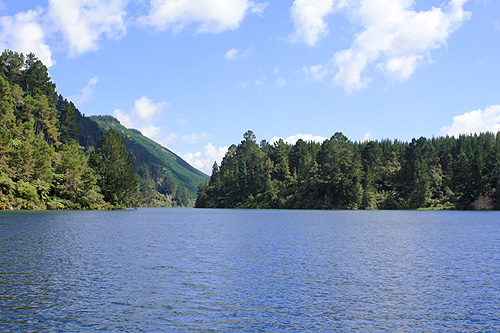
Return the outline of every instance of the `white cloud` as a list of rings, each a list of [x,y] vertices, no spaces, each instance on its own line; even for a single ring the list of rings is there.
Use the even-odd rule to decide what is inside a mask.
[[[328,26],[324,19],[326,16],[334,11],[334,0],[295,0],[290,10],[291,12],[291,17],[295,26],[295,32],[288,38],[292,42],[304,42],[312,47],[317,44],[318,40],[328,34]]]
[[[198,33],[219,33],[223,31],[237,29],[245,17],[249,14],[262,15],[269,3],[243,0],[136,0],[140,4],[149,4],[149,15],[133,19],[127,11],[127,7],[132,0],[48,0],[48,7],[18,13],[13,16],[0,17],[0,48],[5,49],[11,49],[25,53],[33,52],[47,67],[51,67],[54,63],[50,46],[46,43],[46,39],[53,41],[61,40],[67,45],[70,57],[98,50],[101,42],[105,39],[119,39],[126,35],[128,22],[134,20],[145,25],[155,27],[161,30],[169,29],[177,31],[190,24],[196,25]],[[239,52],[239,58],[248,56],[250,50]],[[4,3],[0,0],[0,10],[5,9]]]
[[[137,128],[136,123],[130,114],[125,113],[120,109],[115,109],[113,112],[113,116],[119,120],[121,124],[127,128]]]
[[[457,137],[461,134],[466,134],[486,132],[496,132],[500,131],[500,105],[494,105],[485,108],[484,111],[480,109],[471,111],[458,116],[453,117],[453,121],[452,125],[442,127],[441,130],[444,134]]]
[[[330,73],[326,66],[322,65],[315,65],[308,67],[304,67],[302,71],[306,74],[307,79],[312,81],[321,82],[327,77]]]
[[[285,139],[286,138],[278,137],[273,137],[269,143],[273,144],[281,139],[283,139],[286,143],[290,144],[294,144],[300,139],[307,142],[312,141],[320,143],[329,138],[320,136],[315,136],[311,134],[295,134],[297,135],[290,136]]]
[[[216,147],[209,143],[204,147],[204,152],[187,153],[185,154],[180,154],[184,160],[194,167],[200,170],[209,175],[212,173],[212,168],[215,161],[220,165],[222,160],[228,149],[228,147]]]
[[[333,84],[342,87],[348,93],[366,87],[372,79],[362,74],[372,65],[393,80],[404,81],[409,79],[421,62],[430,61],[430,52],[445,45],[448,38],[460,25],[471,16],[462,8],[468,0],[451,0],[440,8],[433,7],[427,10],[419,11],[414,10],[415,0],[367,0],[343,1],[325,0],[317,2],[310,0],[296,0],[291,10],[296,29],[292,39],[305,41],[308,45],[314,45],[328,33],[328,25],[324,18],[331,13],[343,10],[353,23],[361,26],[362,30],[355,36],[350,48],[336,52],[327,64],[304,67],[303,72],[312,80],[321,81],[328,76],[333,76]]]
[[[254,3],[253,1],[245,0],[177,0],[173,1],[165,0],[150,0],[151,8],[148,16],[141,17],[139,21],[145,25],[153,26],[160,30],[170,30],[177,32],[191,24],[197,24],[197,31],[200,33],[219,33],[225,30],[232,30],[237,29],[248,12],[261,14],[265,7],[265,4]]]
[[[382,70],[388,75],[398,80],[407,80],[413,73],[420,62],[430,57],[429,52],[444,45],[447,39],[471,14],[462,9],[467,0],[452,0],[442,8],[434,7],[426,11],[418,12],[412,9],[416,1],[408,0],[361,0],[359,6],[355,11],[354,17],[363,26],[363,31],[357,35],[350,48],[336,53],[333,60],[338,69],[333,81],[335,85],[341,86],[348,92],[365,87],[371,79],[361,76],[363,72],[369,64],[376,62],[378,68]]]
[[[133,128],[139,130],[145,136],[158,142],[163,142],[172,140],[173,136],[167,136],[162,129],[154,125],[154,120],[160,116],[164,108],[170,105],[166,102],[154,103],[148,98],[144,96],[134,102],[134,107],[131,112],[127,113],[119,109],[114,110],[113,114],[120,122],[124,126],[128,128]],[[176,134],[175,138],[177,138]]]
[[[286,84],[286,80],[281,76],[279,68],[275,68],[274,71],[274,72],[276,76],[276,82],[277,86],[281,88],[282,87]]]
[[[239,50],[235,48],[233,48],[231,49],[225,53],[225,56],[226,60],[234,60],[237,56],[239,52]]]
[[[24,12],[20,12],[13,16],[8,16],[0,17],[0,46],[1,50],[10,49],[27,54],[33,53],[48,67],[54,66],[54,62],[52,58],[52,52],[50,48],[45,42],[46,34],[41,24],[43,13],[43,9],[39,8],[36,10],[31,10]]]
[[[156,142],[158,142],[162,144],[162,145],[167,146],[169,145],[169,143],[177,141],[179,134],[174,132],[172,132],[165,135],[163,135],[162,139]]]
[[[266,2],[262,3],[256,3],[252,1],[250,1],[250,11],[255,14],[262,16],[263,13],[269,4],[269,3]]]
[[[170,104],[166,102],[154,103],[148,98],[146,96],[142,96],[140,99],[135,101],[133,113],[134,113],[142,120],[148,122],[152,121],[152,117],[159,112],[160,112],[166,107]]]
[[[208,133],[207,132],[203,132],[199,134],[184,135],[182,138],[182,140],[187,142],[191,144],[193,144],[197,142],[202,139],[206,138],[208,135]]]
[[[387,75],[391,77],[396,80],[403,81],[408,80],[415,70],[419,62],[423,61],[423,55],[409,55],[411,56],[406,56],[391,58],[385,63],[377,65],[377,68],[381,69],[387,73]]]
[[[91,99],[94,93],[94,86],[98,83],[99,79],[100,78],[96,76],[92,78],[91,78],[88,83],[84,88],[82,88],[81,92],[79,95],[69,96],[68,99],[75,103],[78,107],[82,105]]]
[[[369,131],[367,132],[366,132],[364,136],[364,140],[362,141],[370,141],[372,136],[371,132]]]
[[[96,51],[98,48],[98,42],[105,36],[110,39],[119,38],[125,35],[126,31],[125,17],[127,13],[125,10],[129,0],[49,0],[49,15],[55,28],[60,31],[69,45],[70,55],[78,55],[90,51]]]
[[[230,61],[238,59],[242,59],[248,57],[250,54],[252,50],[251,48],[241,51],[240,50],[236,48],[232,48],[226,52],[224,56],[226,60]]]
[[[286,84],[286,81],[280,76],[279,75],[276,79],[276,84],[279,85],[277,86],[281,88],[282,87]]]

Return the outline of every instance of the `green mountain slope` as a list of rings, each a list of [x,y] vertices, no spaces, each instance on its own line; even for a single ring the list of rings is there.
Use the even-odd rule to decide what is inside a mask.
[[[164,178],[168,175],[176,186],[181,186],[187,188],[189,198],[195,199],[199,185],[207,181],[210,178],[202,172],[194,168],[181,158],[163,146],[144,136],[139,131],[132,129],[128,129],[122,125],[117,119],[111,116],[93,116],[88,118],[97,124],[102,133],[98,133],[99,137],[111,128],[121,136],[124,141],[127,150],[131,155],[134,168],[138,175],[149,185],[158,186]],[[80,136],[80,142],[84,145],[93,141],[89,138],[96,135],[86,133],[85,123],[84,128]],[[95,132],[94,128],[91,132]]]

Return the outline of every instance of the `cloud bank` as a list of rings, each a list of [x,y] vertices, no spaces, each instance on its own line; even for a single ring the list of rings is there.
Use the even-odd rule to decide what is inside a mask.
[[[364,74],[370,66],[379,70],[392,80],[405,81],[413,74],[420,63],[430,60],[430,52],[445,45],[448,38],[465,21],[471,16],[463,8],[467,0],[452,0],[441,7],[433,7],[427,10],[419,11],[414,10],[415,0],[379,0],[333,1],[322,0],[318,6],[314,6],[312,0],[295,0],[292,9],[292,15],[296,29],[293,40],[301,40],[310,45],[316,45],[319,39],[327,35],[328,27],[324,17],[339,10],[347,14],[352,23],[361,27],[361,31],[356,34],[350,48],[336,52],[328,63],[305,68],[304,72],[317,80],[325,78],[327,73],[333,77],[332,81],[335,86],[341,87],[348,93],[366,87],[372,79]]]
[[[307,142],[312,141],[320,143],[329,138],[320,136],[315,136],[311,134],[295,134],[297,135],[290,136],[285,139],[286,138],[278,137],[273,137],[269,143],[273,144],[281,139],[287,143],[293,145],[300,139]]]
[[[209,143],[204,147],[204,152],[198,152],[192,153],[182,154],[183,159],[191,165],[209,175],[211,175],[214,162],[216,162],[220,165],[223,157],[224,157],[229,147],[216,147]]]
[[[133,109],[128,113],[118,109],[114,110],[113,114],[120,122],[124,126],[128,128],[133,128],[138,130],[145,136],[157,141],[162,142],[171,137],[164,137],[160,128],[154,125],[154,120],[161,116],[162,112],[169,104],[166,102],[155,103],[145,96],[142,96],[141,98],[135,101]]]
[[[127,13],[126,8],[128,1],[124,0],[49,0],[49,4],[48,15],[55,29],[61,33],[69,46],[70,55],[78,55],[90,51],[96,51],[98,48],[98,43],[104,36],[110,39],[118,38],[124,36],[126,32],[125,18]]]
[[[139,20],[142,24],[154,27],[159,30],[171,30],[176,33],[189,25],[195,25],[198,33],[220,33],[226,30],[234,30],[238,28],[245,17],[249,13],[261,13],[266,5],[247,0],[151,0],[149,12],[147,16],[140,17]]]
[[[16,15],[0,17],[0,47],[26,53],[34,52],[48,68],[54,64],[51,47],[46,40],[50,38],[55,41],[62,40],[67,49],[70,56],[76,56],[99,50],[100,43],[104,40],[119,39],[125,36],[130,23],[138,22],[144,26],[151,26],[159,30],[170,30],[176,32],[188,26],[193,25],[198,33],[220,33],[224,31],[237,29],[246,16],[252,13],[261,14],[268,4],[245,0],[159,0],[141,1],[147,8],[148,14],[134,18],[139,13],[132,13],[127,9],[131,0],[49,0],[47,9],[39,7],[35,10],[17,13]],[[63,45],[57,45],[58,49]]]
[[[469,134],[487,132],[496,132],[500,131],[500,105],[493,105],[487,107],[483,110],[480,109],[469,112],[453,117],[453,122],[451,125],[442,127],[441,131],[446,135],[458,137],[461,134]]]
[[[37,9],[18,13],[13,16],[8,16],[0,17],[0,49],[9,49],[26,54],[33,53],[49,68],[55,63],[52,57],[52,52],[49,46],[46,42],[46,34],[42,23],[44,11],[41,7]]]
[[[333,0],[295,0],[290,10],[292,19],[295,26],[295,31],[289,38],[291,42],[303,42],[311,46],[315,46],[320,39],[328,34],[328,25],[325,21],[325,17],[333,12],[335,1]]]
[[[330,79],[333,85],[341,87],[348,93],[367,87],[372,78],[366,73],[375,68],[391,80],[398,81],[408,80],[420,64],[431,61],[431,51],[443,47],[451,34],[455,31],[470,17],[470,13],[464,10],[467,0],[450,0],[439,7],[432,7],[426,10],[416,11],[416,0],[295,0],[290,8],[290,16],[295,28],[288,40],[293,43],[304,43],[314,47],[330,33],[331,23],[330,17],[334,14],[344,14],[359,31],[354,36],[349,48],[335,52],[328,62],[302,68],[309,80],[318,81]],[[98,50],[101,42],[107,39],[118,39],[125,36],[130,23],[136,23],[162,31],[169,30],[175,33],[190,26],[198,33],[217,33],[237,29],[248,15],[254,13],[261,15],[268,3],[247,0],[140,0],[147,12],[143,15],[129,12],[130,0],[49,0],[47,9],[39,8],[11,16],[0,17],[0,46],[27,53],[32,51],[50,68],[54,63],[51,47],[47,41],[63,40],[71,57]],[[226,52],[225,59],[230,60],[247,57],[251,49],[243,51],[233,48]],[[278,86],[283,86],[284,80],[277,80]]]

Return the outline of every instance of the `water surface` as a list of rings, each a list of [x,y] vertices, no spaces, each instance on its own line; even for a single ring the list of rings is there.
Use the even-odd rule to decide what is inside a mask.
[[[140,209],[133,211],[89,212],[0,212],[0,327],[7,331],[211,331],[219,332],[276,331],[409,331],[500,331],[500,212],[352,211],[206,210],[202,209]]]

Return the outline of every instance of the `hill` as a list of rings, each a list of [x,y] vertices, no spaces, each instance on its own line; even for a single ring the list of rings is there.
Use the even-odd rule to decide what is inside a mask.
[[[198,185],[207,181],[208,176],[197,170],[166,148],[145,137],[138,131],[125,128],[115,118],[108,116],[86,117],[69,101],[56,91],[56,86],[49,76],[47,67],[33,54],[25,55],[6,50],[0,56],[0,210],[43,209],[118,209],[141,206],[193,206]]]
[[[131,156],[134,169],[141,179],[151,187],[162,192],[161,186],[166,177],[170,177],[176,188],[180,186],[187,189],[189,199],[196,198],[197,191],[200,184],[205,182],[210,178],[206,175],[193,167],[173,152],[150,139],[142,135],[141,131],[126,128],[115,118],[111,116],[93,116],[86,118],[97,125],[101,132],[95,133],[100,137],[110,129],[112,129],[121,136],[125,144],[127,150]],[[91,145],[95,147],[95,135],[88,134],[96,131],[88,121],[85,122],[81,121],[79,125],[82,126],[82,131],[78,137],[82,145],[87,148]]]

